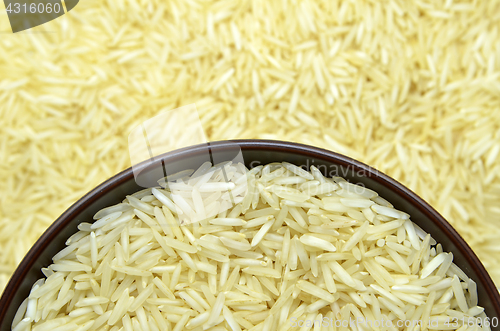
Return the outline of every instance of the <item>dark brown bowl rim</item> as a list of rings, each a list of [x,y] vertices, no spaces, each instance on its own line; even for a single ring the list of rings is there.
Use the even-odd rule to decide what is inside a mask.
[[[361,162],[341,154],[317,147],[297,143],[274,140],[249,139],[245,140],[218,141],[209,143],[211,148],[221,148],[236,144],[243,150],[254,150],[272,152],[292,152],[332,162],[361,171],[383,186],[412,202],[414,206],[436,224],[440,230],[447,234],[454,246],[464,254],[464,256],[477,273],[478,281],[483,285],[495,309],[496,315],[500,317],[500,295],[488,273],[477,256],[455,229],[432,207],[415,193],[394,179],[379,171]],[[27,273],[39,257],[41,252],[47,247],[55,236],[70,222],[73,217],[81,212],[108,192],[134,177],[132,168],[128,168],[105,181],[78,200],[50,225],[28,252],[11,277],[0,299],[0,321],[4,320],[9,305]],[[171,157],[179,158],[196,153],[200,149],[206,148],[206,145],[197,145],[173,151],[165,154],[158,158]]]

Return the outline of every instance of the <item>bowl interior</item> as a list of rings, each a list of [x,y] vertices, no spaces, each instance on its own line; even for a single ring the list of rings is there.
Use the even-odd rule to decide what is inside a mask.
[[[472,250],[452,227],[430,206],[407,188],[391,178],[364,164],[347,157],[323,149],[287,142],[256,140],[243,140],[239,141],[209,143],[209,148],[213,156],[220,160],[233,158],[235,149],[240,150],[247,166],[252,167],[262,164],[285,161],[307,168],[311,165],[315,165],[327,176],[342,176],[351,182],[361,184],[377,192],[397,208],[410,214],[412,220],[442,245],[444,250],[453,253],[455,263],[470,277],[477,283],[479,302],[489,317],[500,316],[500,296],[488,274]],[[30,250],[13,275],[0,300],[0,330],[9,330],[18,307],[27,296],[33,283],[43,276],[40,269],[51,264],[52,257],[65,246],[65,241],[77,231],[77,226],[81,221],[90,222],[97,211],[105,207],[121,202],[126,196],[143,189],[136,184],[132,170],[128,169],[108,180],[87,194],[67,210],[51,225]],[[142,176],[156,176],[158,169],[168,164],[169,171],[178,171],[190,168],[196,168],[206,160],[207,145],[199,145],[164,154],[152,163],[144,163],[140,165]]]

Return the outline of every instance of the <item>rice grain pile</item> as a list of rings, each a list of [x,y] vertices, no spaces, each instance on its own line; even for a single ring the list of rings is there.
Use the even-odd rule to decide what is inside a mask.
[[[289,163],[275,163],[246,170],[243,165],[227,163],[215,168],[203,166],[195,172],[199,177],[184,176],[173,183],[186,188],[174,199],[172,191],[159,188],[147,189],[128,196],[122,203],[104,209],[95,214],[93,223],[79,223],[78,232],[68,239],[66,247],[54,256],[52,264],[42,270],[46,276],[35,283],[28,298],[21,304],[12,326],[13,331],[70,330],[174,330],[258,330],[267,331],[295,329],[299,320],[306,324],[301,330],[336,330],[335,325],[349,325],[352,330],[458,330],[476,327],[476,318],[487,321],[482,307],[477,306],[476,283],[454,264],[452,253],[443,252],[441,245],[411,221],[409,215],[396,209],[374,191],[348,182],[340,177],[326,178],[313,165],[310,172]],[[223,192],[218,186],[223,170],[235,189],[247,194],[233,193],[237,202],[232,208],[202,221],[179,225],[180,214],[208,210]],[[352,320],[358,321],[357,327],[351,327]]]
[[[0,5],[0,289],[4,286],[16,266],[40,234],[69,206],[99,183],[129,166],[127,135],[134,127],[161,112],[196,102],[208,139],[213,140],[243,138],[265,138],[295,141],[330,149],[363,161],[397,179],[420,195],[446,217],[474,249],[496,282],[500,284],[499,224],[500,214],[500,166],[498,162],[500,147],[500,6],[497,0],[435,0],[270,1],[258,0],[228,1],[138,0],[106,1],[84,0],[67,15],[26,32],[11,34],[6,13]]]

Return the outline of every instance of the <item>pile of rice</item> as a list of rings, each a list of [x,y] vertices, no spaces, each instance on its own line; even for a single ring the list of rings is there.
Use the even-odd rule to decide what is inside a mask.
[[[127,134],[139,124],[163,111],[196,102],[208,139],[265,138],[295,141],[322,147],[352,156],[394,177],[420,195],[446,217],[473,248],[496,282],[500,284],[499,208],[500,194],[500,166],[497,161],[500,149],[500,3],[492,0],[389,0],[382,2],[367,0],[268,1],[264,0],[223,1],[145,0],[102,1],[86,0],[80,2],[69,14],[25,32],[12,34],[6,13],[0,1],[0,226],[0,289],[4,286],[14,269],[37,238],[64,210],[96,185],[130,165],[127,142]]]
[[[80,223],[78,232],[68,239],[66,247],[54,256],[52,264],[42,270],[46,277],[37,281],[17,312],[12,327],[13,331],[134,330],[255,330],[269,331],[294,329],[300,321],[306,324],[301,330],[334,330],[338,320],[344,327],[356,320],[359,324],[350,329],[408,330],[462,330],[476,326],[476,319],[487,321],[482,307],[477,306],[476,283],[454,264],[452,253],[443,252],[441,245],[410,220],[409,215],[398,210],[372,190],[348,182],[340,177],[326,178],[312,165],[309,172],[289,163],[274,163],[247,170],[243,165],[227,163],[216,167],[203,166],[191,176],[183,176],[170,185],[176,187],[177,193],[159,188],[147,189],[126,197],[122,203],[100,210],[94,217],[95,223]],[[200,222],[180,224],[179,216],[209,213],[214,207],[225,211]],[[226,180],[233,185],[232,193],[236,204],[227,210],[220,199],[227,191],[222,184]]]

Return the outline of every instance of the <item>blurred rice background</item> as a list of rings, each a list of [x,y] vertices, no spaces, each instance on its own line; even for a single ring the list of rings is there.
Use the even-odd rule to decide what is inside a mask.
[[[26,32],[12,34],[2,6],[0,16],[0,289],[4,286],[27,250],[56,217],[90,189],[114,174],[130,166],[126,137],[134,127],[161,112],[195,102],[209,140],[244,138],[263,138],[287,140],[318,146],[342,153],[367,163],[395,178],[419,194],[446,217],[475,250],[496,282],[500,286],[500,162],[500,4],[497,0],[347,1],[270,1],[260,0],[230,1],[84,0],[67,15]]]

